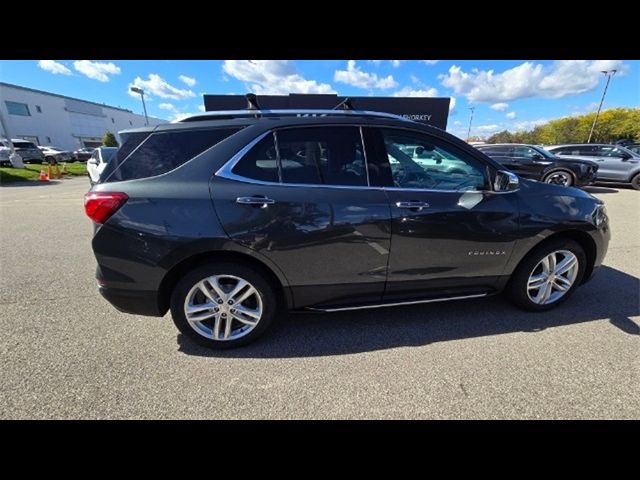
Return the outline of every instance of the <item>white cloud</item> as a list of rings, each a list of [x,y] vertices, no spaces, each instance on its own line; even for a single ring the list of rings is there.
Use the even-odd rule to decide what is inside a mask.
[[[163,98],[178,100],[196,96],[194,92],[188,89],[180,89],[171,85],[158,75],[156,74],[149,74],[148,80],[144,80],[140,77],[136,77],[133,82],[129,84],[129,89],[133,86],[144,89],[145,96],[150,94]],[[130,95],[134,97],[138,97],[138,94],[129,90]]]
[[[39,60],[38,63],[39,68],[54,74],[71,75],[72,73],[70,69],[61,63],[51,60]]]
[[[390,60],[391,63],[393,67],[397,68],[398,66],[399,68],[402,63],[402,61],[400,60]]]
[[[560,60],[548,65],[537,64],[530,62],[526,62],[497,74],[492,70],[482,70],[474,69],[469,73],[463,71],[461,67],[455,65],[451,66],[447,74],[439,75],[442,85],[453,89],[455,93],[465,95],[470,102],[502,102],[531,97],[557,98],[587,92],[597,87],[603,76],[600,70],[617,69],[619,74],[624,74],[628,69],[628,65],[618,60],[598,60],[594,61],[580,60]]]
[[[490,135],[499,131],[503,128],[499,124],[486,124],[484,125],[472,126],[471,131],[472,135]]]
[[[379,89],[395,88],[398,84],[390,74],[386,77],[380,77],[374,73],[369,73],[362,70],[357,66],[355,60],[349,60],[347,64],[347,70],[336,70],[334,74],[334,81],[350,85],[361,88],[370,89],[374,88]]]
[[[490,106],[490,108],[496,111],[506,111],[509,107],[509,105],[510,104],[501,102],[502,103],[495,103]]]
[[[121,70],[115,63],[94,62],[87,60],[78,60],[80,61],[75,61],[73,65],[76,70],[89,78],[97,80],[102,82],[106,82],[110,80],[109,75],[113,75],[120,74]]]
[[[379,66],[381,64],[382,60],[369,60],[369,62],[374,64],[375,66]]]
[[[438,60],[423,60],[421,61],[427,65],[434,65],[440,61]]]
[[[201,112],[174,112],[169,118],[170,121],[178,121],[188,117],[197,115]]]
[[[515,111],[511,111],[513,112],[509,112],[504,116],[509,119],[515,119],[517,115]]]
[[[158,106],[159,108],[164,110],[175,111],[176,109],[176,108],[173,104],[169,103],[160,103]]]
[[[531,130],[537,126],[548,122],[548,119],[538,119],[536,120],[519,121],[512,124],[508,129],[518,131]]]
[[[438,95],[438,91],[436,88],[412,89],[411,87],[407,86],[393,93],[392,96],[397,97],[434,97]]]
[[[200,112],[205,112],[206,110],[205,111],[205,107],[204,105],[200,105],[197,107]]]
[[[337,93],[329,84],[319,83],[314,80],[308,80],[300,75],[291,61],[287,60],[225,60],[223,64],[223,71],[228,75],[246,83],[247,89],[257,94],[263,95],[268,94],[309,93],[328,94]]]
[[[186,76],[187,75],[179,75],[179,80],[181,81],[189,87],[194,87],[197,82],[195,78]]]
[[[458,126],[462,125],[462,122],[458,120],[454,121],[453,124],[454,126]]]
[[[455,112],[456,100],[457,102],[456,97],[451,96],[450,98],[449,115],[452,115],[457,112]]]

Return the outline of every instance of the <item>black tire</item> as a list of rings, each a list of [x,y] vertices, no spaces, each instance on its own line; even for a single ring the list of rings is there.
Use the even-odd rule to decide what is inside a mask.
[[[272,323],[276,315],[278,308],[276,293],[274,288],[264,276],[253,268],[243,265],[231,263],[213,263],[192,270],[182,277],[174,288],[171,299],[171,312],[174,323],[181,333],[203,346],[214,349],[226,349],[238,347],[251,343],[263,334]],[[184,310],[184,304],[190,290],[200,281],[213,275],[232,275],[246,280],[257,290],[263,305],[263,313],[257,325],[248,333],[240,338],[228,340],[217,340],[203,336],[194,329],[187,320]]]
[[[631,186],[636,190],[640,190],[640,173],[637,173],[631,180]]]
[[[523,309],[536,312],[545,311],[555,307],[568,299],[579,285],[583,278],[587,263],[587,258],[583,248],[576,242],[570,239],[564,238],[560,238],[545,242],[531,251],[521,262],[512,275],[506,290],[507,295],[513,303]],[[579,266],[577,275],[572,285],[564,295],[554,302],[545,304],[537,304],[530,299],[527,292],[528,280],[534,269],[543,258],[553,252],[561,250],[567,250],[573,253],[578,259]]]
[[[544,176],[543,181],[545,183],[552,183],[548,180],[555,174],[560,173],[567,175],[568,179],[568,183],[567,183],[563,186],[569,187],[573,186],[575,183],[575,178],[572,172],[562,169],[557,169],[548,173]]]

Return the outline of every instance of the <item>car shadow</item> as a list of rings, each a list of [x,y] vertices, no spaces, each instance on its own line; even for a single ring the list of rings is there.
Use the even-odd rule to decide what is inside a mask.
[[[581,188],[585,191],[592,194],[599,194],[618,193],[619,190],[612,188],[605,187],[601,186],[595,186],[591,185],[593,186],[588,186]]]
[[[568,301],[548,312],[534,313],[519,310],[501,296],[483,299],[327,314],[309,313],[290,313],[276,323],[266,335],[250,345],[230,350],[211,350],[200,346],[180,333],[177,338],[179,351],[189,355],[224,358],[294,358],[350,354],[402,347],[421,346],[439,342],[519,332],[535,333],[552,328],[606,319],[623,334],[640,336],[640,326],[629,317],[640,315],[640,279],[603,265],[591,281],[577,290]]]

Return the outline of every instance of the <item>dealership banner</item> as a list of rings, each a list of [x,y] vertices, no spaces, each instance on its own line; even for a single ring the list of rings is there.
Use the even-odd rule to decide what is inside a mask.
[[[261,109],[332,109],[345,99],[349,98],[354,109],[384,112],[395,114],[422,123],[434,126],[446,130],[450,98],[414,97],[347,97],[334,95],[298,94],[289,95],[257,95],[257,101]],[[204,96],[205,111],[238,110],[247,108],[247,98],[243,95],[205,95]]]

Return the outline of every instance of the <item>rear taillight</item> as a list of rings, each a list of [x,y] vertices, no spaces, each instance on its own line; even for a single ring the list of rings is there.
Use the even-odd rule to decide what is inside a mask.
[[[87,216],[97,223],[102,224],[110,217],[127,201],[128,197],[125,193],[119,192],[89,192],[85,194],[84,205]]]

